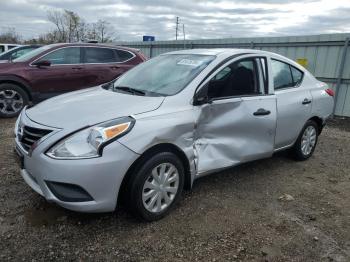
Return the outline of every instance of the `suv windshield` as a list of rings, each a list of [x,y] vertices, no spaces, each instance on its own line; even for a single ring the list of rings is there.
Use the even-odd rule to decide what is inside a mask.
[[[141,92],[147,95],[157,95],[168,96],[176,94],[186,87],[210,62],[214,60],[215,56],[187,54],[175,54],[173,55],[162,55],[143,63],[134,68],[123,75],[115,81],[113,90],[117,91],[121,90],[125,91],[127,89]]]
[[[24,62],[28,61],[32,58],[36,56],[44,51],[45,51],[53,47],[55,45],[46,45],[29,52],[22,56],[18,58],[13,60],[13,62]]]

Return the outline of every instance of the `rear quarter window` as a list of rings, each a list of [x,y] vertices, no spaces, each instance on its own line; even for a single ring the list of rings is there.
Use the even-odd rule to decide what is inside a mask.
[[[127,51],[117,49],[115,50],[118,58],[118,62],[124,62],[134,57],[135,56],[131,53]]]

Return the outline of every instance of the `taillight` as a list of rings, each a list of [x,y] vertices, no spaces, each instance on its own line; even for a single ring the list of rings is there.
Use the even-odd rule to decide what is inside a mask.
[[[335,93],[332,89],[329,88],[324,91],[330,96],[334,97]]]

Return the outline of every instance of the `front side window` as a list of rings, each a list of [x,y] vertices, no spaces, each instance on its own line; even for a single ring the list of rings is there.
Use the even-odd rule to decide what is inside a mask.
[[[220,71],[209,81],[208,88],[208,98],[216,98],[238,96],[245,96],[262,94],[261,90],[260,90],[256,58],[249,58],[247,59],[241,60],[233,63],[227,66]]]
[[[88,47],[83,49],[85,49],[85,63],[111,63],[116,62],[116,59],[115,54],[113,49],[105,48],[100,48]]]
[[[1,45],[0,48],[0,53],[4,52],[5,51],[5,47]]]
[[[80,60],[80,48],[78,47],[71,47],[67,48],[64,48],[56,50],[46,55],[39,60],[40,61],[50,61],[52,65],[60,65],[77,64],[81,63]]]
[[[167,96],[173,95],[179,92],[183,89],[206,67],[215,59],[215,56],[205,55],[183,54],[176,54],[172,55],[161,55],[151,59],[133,68],[116,80],[113,90],[117,91],[120,88],[126,88],[135,89],[143,92],[146,94],[155,94]]]
[[[286,63],[276,60],[272,59],[271,61],[273,77],[274,81],[274,88],[275,90],[287,88],[294,87],[302,81],[303,73],[299,70],[292,66]]]

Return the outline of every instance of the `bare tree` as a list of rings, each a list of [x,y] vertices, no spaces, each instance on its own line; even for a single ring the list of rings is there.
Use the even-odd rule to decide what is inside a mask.
[[[56,28],[55,31],[57,32],[53,34],[57,36],[57,41],[60,42],[72,42],[79,41],[81,30],[81,26],[83,22],[79,15],[73,12],[73,11],[66,10],[60,11],[57,10],[53,11],[49,11],[47,15],[48,20],[54,24]]]
[[[0,42],[5,43],[21,43],[22,37],[16,32],[15,28],[11,27],[2,28],[2,29],[0,33]]]

